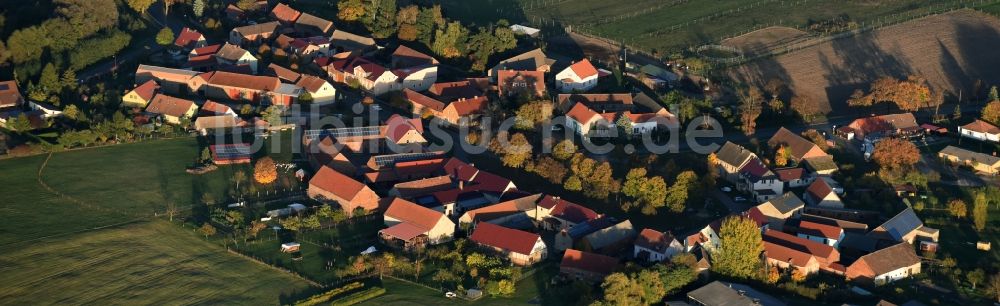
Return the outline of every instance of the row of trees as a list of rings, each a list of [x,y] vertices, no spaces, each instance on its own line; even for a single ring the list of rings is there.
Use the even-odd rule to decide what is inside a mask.
[[[496,23],[470,30],[457,21],[449,21],[442,15],[440,6],[421,7],[414,5],[398,8],[396,0],[375,0],[371,1],[353,0],[338,1],[338,19],[351,23],[359,23],[369,30],[375,38],[388,38],[394,36],[403,41],[420,42],[439,56],[448,59],[468,58],[473,64],[473,69],[479,71],[484,70],[489,59],[492,55],[512,49],[517,46],[517,40],[507,21],[503,20]]]
[[[647,305],[660,304],[665,296],[675,293],[680,289],[697,279],[696,260],[693,255],[686,253],[675,255],[668,263],[662,263],[631,273],[614,273],[605,278],[600,287],[603,292],[603,298],[590,305]]]

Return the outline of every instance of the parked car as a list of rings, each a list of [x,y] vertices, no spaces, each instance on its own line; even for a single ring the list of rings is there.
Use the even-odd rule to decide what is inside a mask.
[[[733,190],[729,187],[723,187],[722,186],[721,191],[728,193],[732,191]]]
[[[738,197],[734,197],[734,201],[737,202],[746,202],[747,200],[747,199],[743,197],[737,196]]]

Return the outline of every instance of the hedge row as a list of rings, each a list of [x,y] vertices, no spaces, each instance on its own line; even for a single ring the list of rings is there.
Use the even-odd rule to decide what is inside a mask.
[[[348,306],[357,304],[377,297],[381,295],[385,294],[386,290],[381,287],[374,287],[361,291],[360,291],[337,300],[332,302],[330,306]]]
[[[294,305],[299,306],[308,306],[317,305],[324,302],[329,301],[332,297],[343,294],[347,292],[361,288],[365,285],[359,282],[355,282],[318,294],[314,295],[310,297],[296,302]]]

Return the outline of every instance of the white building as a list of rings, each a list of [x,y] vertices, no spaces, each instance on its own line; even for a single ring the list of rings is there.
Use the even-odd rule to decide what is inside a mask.
[[[959,127],[960,136],[964,137],[976,139],[981,141],[1000,142],[1000,128],[984,121],[978,119],[973,122]]]
[[[583,59],[558,73],[555,77],[557,88],[566,93],[577,91],[582,92],[588,91],[596,86],[598,82],[599,74],[597,70],[588,59]]]

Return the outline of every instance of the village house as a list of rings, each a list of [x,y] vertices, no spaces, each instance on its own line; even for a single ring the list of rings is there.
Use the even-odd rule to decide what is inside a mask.
[[[131,90],[122,97],[122,103],[124,106],[131,107],[145,108],[155,95],[158,88],[156,81],[151,79]]]
[[[785,222],[790,219],[797,218],[806,204],[792,192],[787,192],[780,196],[769,200],[756,206],[759,211],[766,219],[770,229],[779,230],[783,230]]]
[[[898,114],[893,114],[860,118],[856,119],[848,125],[839,127],[835,131],[837,134],[849,140],[857,138],[860,139],[876,140],[880,138],[897,136],[906,137],[917,135],[922,131],[912,113],[902,113]]]
[[[830,176],[837,172],[839,168],[832,155],[825,155],[827,156],[813,157],[804,159],[804,163],[812,178],[820,176]]]
[[[583,237],[576,243],[578,249],[605,254],[615,254],[624,248],[631,245],[636,234],[631,222],[628,219],[612,226],[598,230]]]
[[[356,80],[361,88],[377,96],[393,91],[401,90],[401,83],[398,81],[399,77],[390,70],[363,57],[353,57],[351,58],[336,60],[325,67],[328,74],[333,81],[346,84]]]
[[[523,96],[529,99],[541,97],[545,97],[546,90],[545,73],[541,71],[519,70],[499,70],[497,74],[497,90],[499,95],[503,97],[516,97]]]
[[[278,21],[284,25],[293,25],[302,13],[292,8],[287,5],[282,3],[278,3],[270,12],[270,17]]]
[[[594,211],[581,205],[567,201],[559,197],[547,195],[538,203],[539,212],[536,217],[542,219],[535,219],[541,221],[542,227],[547,230],[558,231],[571,228],[582,223],[599,218],[601,215]]]
[[[721,228],[721,221],[717,220],[717,221],[712,222],[695,232],[685,236],[683,243],[686,252],[692,252],[696,247],[700,247],[710,252],[716,249],[720,246],[720,240],[718,234]]]
[[[585,92],[590,90],[597,86],[599,75],[597,68],[593,66],[591,62],[585,58],[571,65],[556,75],[556,84],[558,89],[564,93],[575,92]]]
[[[872,230],[868,235],[880,239],[904,242],[912,244],[917,240],[928,240],[934,242],[938,242],[939,236],[939,230],[925,226],[913,210],[912,208],[907,208]]]
[[[17,108],[23,104],[25,100],[19,91],[16,81],[12,80],[0,82],[0,110]]]
[[[535,49],[507,59],[500,62],[488,71],[488,76],[495,79],[499,75],[499,71],[504,70],[529,71],[549,72],[556,60],[547,58],[541,49]]]
[[[263,23],[233,28],[229,34],[229,42],[236,45],[243,46],[257,45],[271,39],[271,37],[276,35],[280,23],[277,21]]]
[[[843,229],[834,225],[823,224],[803,220],[799,222],[797,236],[803,238],[829,245],[835,248],[839,248],[839,242],[843,240],[845,233]]]
[[[313,104],[322,105],[330,104],[335,102],[337,95],[336,88],[324,79],[310,75],[304,75],[299,78],[295,85],[301,88],[310,94]]]
[[[209,146],[213,163],[217,165],[242,164],[250,163],[253,152],[250,145],[246,143],[240,143],[236,144],[214,144]]]
[[[437,211],[432,210],[403,199],[395,198],[389,205],[384,214],[384,222],[387,228],[380,230],[379,234],[383,241],[390,245],[407,250],[423,249],[427,244],[434,245],[453,240],[456,225],[445,215]]]
[[[536,234],[488,223],[483,223],[477,225],[475,230],[469,238],[469,240],[486,249],[507,257],[514,265],[523,266],[530,266],[545,259],[548,255],[548,251],[544,242],[540,236]]]
[[[225,43],[215,54],[215,58],[220,66],[239,67],[248,67],[253,74],[257,74],[257,65],[258,61],[256,57],[252,55],[249,51],[243,49],[236,45]]]
[[[330,35],[334,26],[333,22],[307,13],[301,13],[296,20],[294,24],[295,31],[306,36],[325,36]]]
[[[232,21],[239,21],[243,19],[245,15],[245,10],[241,9],[231,2],[224,10],[226,18]]]
[[[596,137],[609,137],[612,130],[618,130],[618,120],[627,120],[634,134],[647,134],[664,128],[673,129],[680,127],[678,119],[665,108],[654,106],[658,104],[646,95],[638,95],[634,97],[630,94],[560,94],[557,99],[557,107],[566,114],[566,127],[572,130],[578,135]]]
[[[205,36],[193,29],[186,27],[185,26],[177,36],[174,42],[174,46],[183,50],[191,50],[197,48],[204,47],[207,43]]]
[[[995,175],[1000,172],[1000,157],[992,155],[980,153],[949,145],[938,153],[938,157],[951,163],[957,165],[965,165],[971,167],[976,171],[992,175]]]
[[[635,240],[633,248],[633,258],[640,259],[650,262],[658,262],[668,260],[678,253],[683,252],[684,247],[672,234],[661,232],[648,228],[641,231]]]
[[[538,205],[542,198],[542,194],[534,194],[466,211],[459,219],[460,225],[476,226],[487,223],[506,225],[512,227],[528,227],[532,224],[532,220],[538,220],[545,217]]]
[[[728,141],[715,153],[716,159],[716,163],[720,176],[727,181],[733,184],[737,184],[740,178],[739,175],[740,169],[752,159],[757,158],[756,154],[737,144]]]
[[[777,175],[779,180],[783,183],[786,188],[795,188],[809,185],[811,182],[811,178],[807,174],[804,168],[779,168],[772,171]]]
[[[431,56],[417,51],[411,48],[400,45],[391,55],[391,62],[390,66],[394,73],[399,76],[402,83],[402,88],[408,88],[415,91],[424,91],[429,89],[437,80],[438,68],[439,62]]]
[[[328,38],[323,36],[312,36],[314,37],[298,38],[294,39],[289,43],[289,47],[293,53],[297,54],[300,58],[311,61],[313,58],[320,57],[326,57],[331,55],[330,46],[330,42]]]
[[[216,55],[222,48],[223,44],[216,44],[192,49],[188,54],[188,59],[184,66],[185,69],[189,69],[201,72],[213,71],[219,69],[219,61],[216,57]],[[236,67],[228,67],[232,69]]]
[[[766,201],[783,193],[784,187],[784,183],[757,157],[752,157],[739,171],[739,175],[741,180],[736,186],[738,190],[750,192],[758,202],[762,201]]]
[[[199,116],[194,122],[193,128],[202,135],[215,134],[225,134],[231,132],[235,134],[241,133],[243,128],[246,124],[243,120],[237,117],[228,115],[216,115],[214,116]]]
[[[201,78],[195,78],[201,73],[196,71],[180,69],[169,68],[140,64],[135,74],[135,84],[142,84],[154,79],[159,86],[159,90],[164,93],[178,95],[186,95],[197,91],[204,82]]]
[[[211,116],[218,116],[225,115],[235,117],[239,117],[232,108],[224,104],[223,104],[209,100],[207,100],[202,106],[200,110],[200,114]]]
[[[323,166],[309,181],[309,186],[307,190],[308,197],[321,202],[335,201],[349,215],[353,215],[356,209],[361,209],[368,211],[373,211],[379,208],[379,196],[366,185],[329,167]]]
[[[892,246],[862,256],[846,268],[846,278],[850,281],[854,281],[871,285],[883,285],[921,273],[921,259],[916,254],[912,245],[905,243],[899,243]]]
[[[560,263],[560,274],[574,280],[580,280],[595,283],[599,283],[607,276],[618,270],[618,259],[609,256],[572,249],[566,249]]]
[[[843,274],[843,268],[840,264],[840,253],[832,246],[778,231],[767,229],[762,236],[767,264],[783,268],[794,268],[807,275],[823,270],[839,274]]]
[[[216,71],[200,75],[206,81],[199,91],[204,97],[215,99],[238,101],[248,101],[265,105],[273,105],[290,106],[302,92],[302,88],[291,84],[283,84],[277,77],[249,75],[220,71]]]
[[[196,114],[198,107],[193,101],[169,96],[162,94],[157,94],[151,101],[145,110],[147,113],[160,116],[164,122],[172,124],[180,124],[182,118],[186,118],[190,119]]]
[[[807,188],[804,195],[804,198],[809,205],[833,208],[843,208],[844,205],[832,186],[824,179],[816,179]]]
[[[264,71],[263,75],[278,77],[282,82],[291,84],[295,84],[301,78],[301,74],[281,66],[274,63],[270,63]]]
[[[416,116],[425,118],[434,117],[439,119],[449,124],[457,126],[475,124],[475,120],[486,110],[488,102],[488,97],[484,94],[475,96],[471,98],[460,97],[449,102],[445,102],[433,97],[405,88],[403,91],[403,97],[411,104],[411,112]]]
[[[961,137],[971,138],[977,140],[998,143],[1000,143],[1000,128],[994,125],[979,119],[977,119],[971,123],[961,126],[958,129]]]
[[[376,42],[370,37],[365,37],[338,29],[334,31],[330,38],[332,54],[334,58],[341,59],[362,56],[378,48],[377,47]]]
[[[794,133],[782,126],[768,141],[768,146],[776,152],[782,147],[786,148],[788,156],[793,162],[798,162],[804,159],[825,156],[827,155],[820,147],[811,141],[806,139],[799,135]]]

